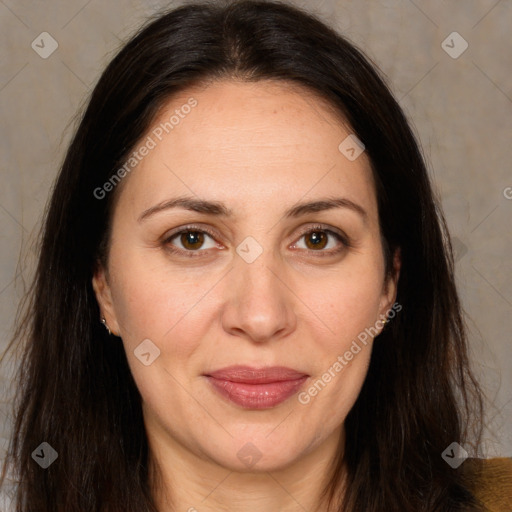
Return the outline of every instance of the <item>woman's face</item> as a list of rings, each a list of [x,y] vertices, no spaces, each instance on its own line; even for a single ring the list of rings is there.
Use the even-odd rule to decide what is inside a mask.
[[[267,470],[283,468],[340,436],[345,418],[355,402],[366,375],[373,341],[364,329],[382,330],[382,318],[395,301],[396,279],[386,283],[375,193],[368,158],[348,137],[350,131],[323,101],[297,86],[273,82],[237,83],[227,81],[183,92],[169,101],[137,148],[139,164],[128,172],[114,212],[108,271],[99,270],[92,281],[101,307],[110,329],[121,336],[133,376],[141,394],[147,432],[152,446],[188,454],[233,470]],[[250,369],[227,371],[212,378],[213,372],[240,365]],[[291,372],[269,369],[284,366]],[[188,202],[174,202],[186,197]]]

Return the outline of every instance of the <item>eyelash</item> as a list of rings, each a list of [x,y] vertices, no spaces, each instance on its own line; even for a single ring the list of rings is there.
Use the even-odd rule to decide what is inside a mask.
[[[206,250],[202,249],[195,250],[183,250],[175,247],[171,244],[171,240],[184,233],[193,232],[201,233],[209,235],[213,240],[217,236],[210,229],[193,225],[188,225],[172,233],[161,242],[169,252],[187,257],[201,257]],[[320,224],[308,228],[301,232],[298,240],[307,235],[319,231],[327,233],[335,237],[342,245],[340,248],[328,251],[322,250],[315,251],[306,249],[309,253],[316,253],[314,257],[324,257],[333,256],[341,253],[344,249],[352,247],[350,240],[346,235],[336,232]]]

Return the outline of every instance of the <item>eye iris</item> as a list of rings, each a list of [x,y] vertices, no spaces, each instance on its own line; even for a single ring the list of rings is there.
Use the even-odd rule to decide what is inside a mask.
[[[313,231],[306,235],[306,244],[308,248],[317,249],[323,249],[327,242],[327,236],[325,232],[317,231]],[[309,245],[310,241],[312,242],[312,246]]]
[[[181,234],[180,240],[184,247],[190,249],[197,249],[201,247],[204,242],[204,234],[199,232],[190,231]],[[192,247],[189,246],[192,245]]]

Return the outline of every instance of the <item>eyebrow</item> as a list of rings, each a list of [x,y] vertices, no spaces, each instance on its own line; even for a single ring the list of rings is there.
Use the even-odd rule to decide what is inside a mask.
[[[181,196],[164,201],[144,211],[138,218],[138,223],[159,212],[175,208],[182,208],[194,212],[224,217],[233,217],[233,211],[221,202],[198,199],[188,196]],[[363,207],[347,198],[337,197],[321,198],[314,201],[299,203],[287,210],[284,214],[284,218],[296,218],[311,213],[319,212],[339,208],[346,208],[360,215],[366,224],[368,215]]]

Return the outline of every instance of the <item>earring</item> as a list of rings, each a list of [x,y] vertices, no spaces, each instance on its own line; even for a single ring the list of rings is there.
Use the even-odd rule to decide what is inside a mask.
[[[105,318],[103,317],[101,317],[101,322],[105,327],[108,332],[109,336],[110,335],[112,334],[110,329],[107,323]]]

